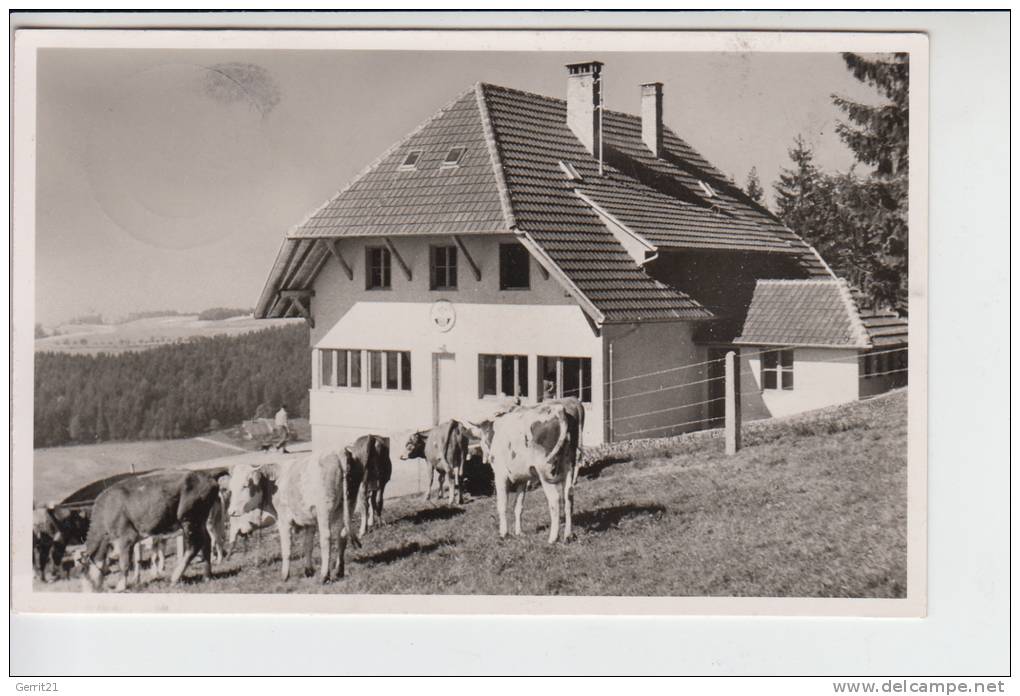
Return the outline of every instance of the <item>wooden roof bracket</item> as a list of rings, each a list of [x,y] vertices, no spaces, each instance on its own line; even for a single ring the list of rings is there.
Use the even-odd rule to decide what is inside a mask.
[[[476,281],[481,281],[481,273],[480,269],[463,242],[459,235],[452,235],[452,237],[459,249],[466,259],[472,270]]]
[[[281,290],[279,294],[282,299],[289,300],[290,306],[287,313],[294,308],[303,317],[310,328],[315,328],[314,318],[311,313],[311,299],[315,294],[313,290],[292,290]]]
[[[389,237],[384,237],[384,242],[399,265],[404,273],[408,281],[412,280],[412,272],[410,268],[399,253]]]
[[[336,259],[343,269],[349,280],[353,280],[353,270],[350,264],[346,261],[339,248],[339,244],[337,240],[332,238],[328,238],[323,240],[332,256]]]

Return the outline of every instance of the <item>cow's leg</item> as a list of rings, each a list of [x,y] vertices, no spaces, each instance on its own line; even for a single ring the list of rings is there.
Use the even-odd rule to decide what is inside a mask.
[[[131,583],[137,586],[141,581],[141,567],[142,545],[142,540],[134,544],[132,548],[132,561],[133,569]]]
[[[361,508],[361,519],[359,537],[364,537],[367,532],[369,517],[369,506],[368,481],[363,481],[360,486],[358,492],[358,504]]]
[[[434,482],[436,471],[435,467],[430,463],[429,466],[429,475],[428,479],[427,488],[423,500],[428,501],[431,499],[432,490]]]
[[[284,581],[289,580],[290,570],[291,540],[291,524],[290,519],[278,518],[278,526],[280,538],[282,563],[281,576]]]
[[[527,488],[527,484],[523,484],[516,492],[514,511],[514,532],[516,536],[521,536],[522,532],[522,516]]]
[[[39,569],[39,576],[43,583],[47,582],[46,570],[51,554],[52,541],[48,540],[40,540],[37,545],[37,558]]]
[[[345,576],[345,554],[347,545],[347,541],[348,530],[345,526],[342,516],[338,516],[339,518],[334,521],[331,533],[331,538],[335,547],[333,560],[332,577],[339,580]]]
[[[321,571],[320,572],[320,580],[323,584],[330,582],[331,558],[331,553],[333,541],[332,533],[333,531],[335,514],[331,514],[329,509],[317,510],[317,518],[319,538]]]
[[[457,467],[456,472],[457,505],[463,505],[463,462],[461,465]]]
[[[315,526],[309,525],[304,527],[300,528],[300,534],[303,542],[304,558],[304,566],[303,570],[305,578],[314,576],[315,572],[313,560],[313,554],[315,539]]]
[[[507,503],[509,483],[505,478],[497,477],[494,483],[496,491],[497,505],[497,512],[499,524],[499,534],[501,538],[505,538],[508,532],[506,515],[507,511]]]
[[[559,535],[560,505],[560,492],[562,484],[553,483],[542,480],[541,483],[547,499],[550,515],[550,527],[548,543],[555,543]]]
[[[91,537],[87,542],[82,558],[86,565],[81,577],[82,591],[87,592],[101,592],[103,588],[103,580],[106,570],[109,542],[106,535],[101,535],[98,542],[92,542]]]
[[[365,505],[368,516],[368,527],[372,528],[377,525],[376,512],[376,490],[369,491],[366,497],[366,505]]]
[[[127,590],[129,576],[131,572],[131,568],[133,557],[133,545],[129,540],[122,536],[118,536],[113,543],[117,556],[120,569],[120,579],[114,591],[121,592]]]
[[[178,557],[176,565],[170,579],[171,584],[175,584],[179,582],[190,562],[198,552],[199,548],[196,544],[196,533],[192,529],[192,525],[190,521],[186,520],[182,522],[182,526],[184,541],[184,553]]]
[[[573,474],[568,472],[568,477],[563,485],[564,489],[563,503],[564,511],[564,525],[563,538],[564,542],[568,541],[572,534],[573,483]]]
[[[203,558],[202,565],[202,576],[204,580],[209,580],[212,576],[212,567],[211,537],[205,524],[199,522],[193,525],[193,531],[194,537],[191,542],[195,548],[202,553]]]

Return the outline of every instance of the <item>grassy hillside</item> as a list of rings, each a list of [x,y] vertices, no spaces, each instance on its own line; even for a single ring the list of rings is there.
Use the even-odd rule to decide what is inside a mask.
[[[494,499],[480,496],[457,509],[405,497],[388,504],[388,525],[367,535],[363,549],[348,554],[348,577],[326,587],[300,576],[285,584],[279,580],[279,544],[275,532],[264,532],[260,546],[253,540],[215,570],[213,582],[184,584],[186,592],[425,593],[741,596],[900,597],[906,589],[906,393],[900,393],[781,421],[756,423],[746,427],[746,447],[734,457],[725,457],[719,432],[626,445],[599,457],[576,490],[576,539],[567,545],[547,546],[543,536],[549,520],[542,491],[528,493],[522,538],[498,540]],[[162,593],[170,589],[165,580],[151,580],[141,590]],[[48,589],[78,589],[61,582]]]

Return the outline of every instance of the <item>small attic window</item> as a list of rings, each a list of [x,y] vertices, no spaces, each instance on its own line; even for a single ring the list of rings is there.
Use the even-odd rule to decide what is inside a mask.
[[[462,158],[466,151],[466,148],[462,147],[453,147],[448,151],[441,164],[442,167],[453,167],[458,166]]]
[[[408,151],[405,158],[399,166],[399,169],[404,170],[413,170],[417,168],[417,164],[420,160],[424,150],[418,149]]]
[[[560,161],[559,166],[569,180],[576,181],[581,181],[584,179],[576,169],[573,164],[564,161]]]
[[[710,198],[716,197],[717,195],[716,191],[707,183],[699,180],[699,185],[706,196]]]

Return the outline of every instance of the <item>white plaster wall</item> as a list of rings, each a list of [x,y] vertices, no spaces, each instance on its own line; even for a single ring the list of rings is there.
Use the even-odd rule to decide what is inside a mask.
[[[761,390],[761,348],[742,348],[741,355],[742,377],[742,419],[750,420],[794,414],[827,406],[858,400],[858,364],[857,351],[853,349],[801,348],[794,349],[794,390]]]
[[[411,351],[412,388],[409,392],[368,390],[366,365],[362,389],[312,387],[310,398],[312,436],[317,446],[340,446],[367,432],[390,436],[394,459],[411,431],[432,425],[433,404],[432,353],[455,353],[454,405],[449,410],[463,419],[476,420],[488,417],[506,400],[478,397],[478,355],[487,353],[528,355],[529,401],[536,399],[537,355],[591,357],[593,384],[602,384],[601,344],[578,306],[497,305],[453,302],[457,320],[451,330],[443,334],[430,321],[431,302],[363,302],[358,302],[314,342],[313,349],[334,348]],[[593,388],[593,402],[588,408],[585,433],[585,445],[602,442],[601,391]]]

